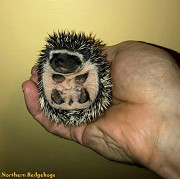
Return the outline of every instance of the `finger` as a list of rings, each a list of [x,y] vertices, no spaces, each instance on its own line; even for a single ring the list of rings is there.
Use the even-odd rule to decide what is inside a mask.
[[[38,79],[37,75],[32,75],[30,78],[30,80],[36,83],[37,84]]]
[[[47,131],[64,138],[71,139],[70,134],[70,130],[69,126],[64,126],[64,124],[60,123],[56,123],[56,122],[48,118],[41,109],[39,101],[39,97],[37,85],[32,81],[29,80],[29,81],[24,82],[22,86],[23,87],[25,102],[28,109],[28,110],[35,120],[41,124]]]
[[[32,75],[36,75],[37,73],[37,66],[36,65],[32,67],[31,72]]]
[[[33,117],[37,115],[40,111],[39,97],[37,85],[32,81],[28,80],[29,81],[24,82],[22,86],[23,88],[25,101],[28,109],[29,111],[33,116]]]
[[[47,116],[45,116],[45,115],[41,109],[39,101],[39,96],[37,86],[34,82],[29,80],[23,83],[23,87],[25,102],[28,109],[28,110],[33,117],[44,127],[49,131],[50,131],[52,126],[52,122],[49,120]]]

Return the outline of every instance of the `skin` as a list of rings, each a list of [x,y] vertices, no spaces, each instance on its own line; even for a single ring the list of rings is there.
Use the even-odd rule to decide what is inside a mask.
[[[180,141],[179,143],[180,135],[180,70],[174,59],[166,52],[158,48],[140,42],[132,41],[128,41],[112,46],[108,47],[103,51],[107,55],[107,59],[111,64],[111,74],[113,86],[113,102],[112,106],[93,122],[79,126],[65,126],[61,123],[57,123],[47,118],[42,111],[38,102],[38,91],[36,83],[37,79],[36,71],[36,67],[32,67],[32,74],[31,79],[23,83],[23,88],[26,105],[33,118],[39,122],[47,131],[58,136],[74,141],[82,145],[90,148],[108,159],[120,162],[124,162],[137,163],[143,165],[158,174],[164,178],[169,178],[173,179],[180,178]]]

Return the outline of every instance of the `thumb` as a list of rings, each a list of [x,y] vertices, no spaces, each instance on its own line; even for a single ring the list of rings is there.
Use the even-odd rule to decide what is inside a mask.
[[[39,96],[38,89],[36,83],[30,80],[26,81],[22,84],[22,86],[24,94],[25,102],[29,112],[30,112],[33,117],[35,117],[40,111],[41,110],[39,102]]]

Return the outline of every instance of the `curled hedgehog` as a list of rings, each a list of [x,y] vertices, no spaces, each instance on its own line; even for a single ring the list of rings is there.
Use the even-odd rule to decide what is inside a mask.
[[[110,73],[110,64],[106,60],[106,58],[102,51],[105,45],[100,40],[96,40],[91,34],[87,36],[83,33],[68,32],[64,31],[62,32],[54,33],[47,38],[45,48],[41,52],[37,64],[39,99],[40,104],[46,116],[58,122],[63,122],[64,124],[75,125],[79,125],[86,122],[90,122],[105,111],[111,105],[112,91],[112,87]]]

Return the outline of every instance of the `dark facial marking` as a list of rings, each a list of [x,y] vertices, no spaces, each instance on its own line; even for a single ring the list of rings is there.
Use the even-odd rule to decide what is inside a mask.
[[[86,80],[88,76],[88,73],[84,73],[86,74],[79,75],[75,77],[75,82],[78,84],[83,84]]]
[[[63,65],[65,62],[63,58],[57,58],[56,60],[55,58],[54,64],[55,62],[55,66],[60,67],[58,66],[63,66]]]
[[[59,74],[53,74],[52,77],[53,81],[55,81],[57,83],[62,83],[65,79],[65,77]]]
[[[60,104],[64,103],[64,101],[60,95],[58,91],[59,90],[53,89],[52,91],[51,98],[53,102],[60,105]]]
[[[89,99],[89,95],[87,91],[83,89],[81,89],[81,92],[80,97],[78,102],[82,104],[83,103],[87,102],[90,98]]]
[[[81,49],[81,54],[82,54],[85,61],[87,61],[90,57],[91,54],[89,49],[83,49],[82,51]]]
[[[80,58],[74,55],[70,55],[65,53],[64,54],[58,53],[57,54],[53,54],[53,56],[51,60],[50,59],[50,64],[53,69],[58,72],[63,73],[65,74],[74,72],[80,67],[82,63],[80,59],[78,59]]]

